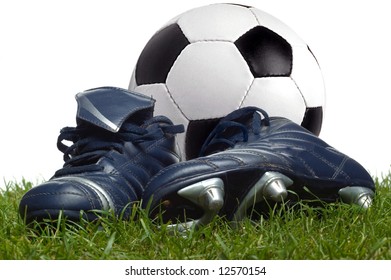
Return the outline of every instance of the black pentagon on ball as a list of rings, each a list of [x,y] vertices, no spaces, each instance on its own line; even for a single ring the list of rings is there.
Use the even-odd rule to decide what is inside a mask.
[[[185,147],[186,160],[194,159],[198,157],[202,146],[209,135],[216,126],[221,119],[222,118],[216,118],[212,119],[190,120],[186,130]]]
[[[136,67],[135,77],[137,85],[160,83],[164,83],[171,68],[181,51],[190,43],[181,30],[178,24],[172,24],[157,32],[147,43],[139,57]]]
[[[276,33],[265,27],[261,26],[257,26],[247,32],[238,39],[236,40],[235,44],[246,61],[249,66],[251,71],[255,78],[282,76],[290,76],[292,69],[292,47],[286,40]]]
[[[312,108],[307,108],[302,122],[301,126],[305,128],[314,134],[318,136],[319,136],[321,130],[323,119],[323,108],[321,107],[316,107]]]

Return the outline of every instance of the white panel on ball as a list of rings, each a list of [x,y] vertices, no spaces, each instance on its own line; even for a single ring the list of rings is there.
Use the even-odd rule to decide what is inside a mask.
[[[129,84],[128,89],[132,91],[136,89],[135,88],[137,85],[135,75],[135,73],[136,67],[133,71]]]
[[[325,89],[324,84],[323,77],[318,64],[316,60],[309,50],[307,46],[293,46],[293,67],[291,76],[295,81],[305,99],[307,107],[317,107],[324,106],[325,100]]]
[[[269,77],[267,78],[259,78],[255,79],[245,99],[244,99],[242,107],[249,106],[256,106],[263,109],[271,116],[279,116],[287,118],[299,124],[302,122],[306,108],[305,104],[300,92],[290,77]]]
[[[140,93],[151,97],[156,100],[154,114],[155,116],[160,115],[164,115],[171,119],[174,123],[178,123],[187,124],[188,120],[182,115],[180,110],[175,102],[171,99],[165,84],[150,84],[148,85],[143,85],[135,87],[135,91]]]
[[[184,14],[179,18],[178,23],[186,37],[192,42],[208,40],[215,41],[217,40],[234,42],[236,40],[247,31],[258,25],[256,18],[251,13],[249,9],[234,5],[215,4],[192,10]],[[233,21],[233,17],[238,20]]]
[[[239,107],[241,101],[252,83],[253,77],[246,62],[234,44],[227,42],[198,42],[190,45],[185,48],[177,59],[168,75],[166,84],[172,96],[186,117],[191,120],[210,118],[215,118],[222,117]]]

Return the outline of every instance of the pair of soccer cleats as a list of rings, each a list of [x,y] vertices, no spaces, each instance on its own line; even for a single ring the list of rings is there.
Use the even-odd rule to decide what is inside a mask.
[[[198,158],[181,162],[176,146],[175,135],[183,131],[183,126],[174,125],[170,120],[162,116],[153,117],[154,102],[151,98],[116,88],[105,87],[91,90],[78,94],[77,128],[63,128],[58,139],[58,149],[64,153],[65,164],[50,180],[28,191],[20,202],[19,211],[26,223],[58,218],[61,212],[68,220],[77,221],[81,219],[96,220],[103,211],[113,211],[115,215],[123,219],[131,217],[134,203],[141,202],[141,207],[146,209],[151,219],[159,218],[180,230],[207,224],[217,215],[222,216],[231,221],[239,221],[246,217],[261,215],[270,204],[310,199],[327,203],[340,201],[366,208],[370,207],[375,191],[374,182],[366,170],[354,160],[338,151],[302,127],[285,118],[268,116],[262,109],[251,107],[238,109],[220,120],[203,145]],[[74,142],[69,146],[63,145],[63,140]]]

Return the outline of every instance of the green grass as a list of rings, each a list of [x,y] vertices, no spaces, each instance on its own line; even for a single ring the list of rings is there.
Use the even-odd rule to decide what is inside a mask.
[[[222,219],[217,219],[210,224],[196,231],[190,231],[186,237],[174,232],[169,231],[165,225],[158,226],[154,224],[140,211],[137,219],[126,221],[110,218],[102,218],[98,223],[82,223],[68,226],[63,219],[59,219],[55,224],[44,227],[37,225],[26,227],[18,214],[18,206],[21,196],[33,185],[27,181],[7,183],[6,190],[0,192],[0,259],[85,259],[89,260],[104,259],[260,259],[391,259],[391,174],[381,179],[376,179],[377,192],[373,207],[367,212],[345,204],[330,204],[318,210],[301,204],[295,209],[271,209],[270,218],[255,223],[245,220],[235,229]]]

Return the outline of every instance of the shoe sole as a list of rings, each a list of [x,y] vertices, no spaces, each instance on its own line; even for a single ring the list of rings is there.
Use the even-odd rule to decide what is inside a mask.
[[[225,190],[226,186],[221,178],[217,177],[203,180],[185,187],[177,191],[177,195],[189,201],[198,207],[203,210],[203,214],[200,218],[182,223],[172,224],[168,227],[174,228],[180,231],[185,231],[193,227],[198,228],[211,222],[217,216],[224,205]],[[255,208],[255,205],[265,201],[269,201],[277,203],[283,202],[288,196],[288,192],[287,188],[295,182],[287,176],[281,173],[272,171],[267,171],[261,177],[250,189],[239,204],[232,216],[232,222],[236,223],[248,216],[248,211]],[[349,204],[357,205],[364,209],[369,208],[372,204],[374,193],[371,189],[359,186],[350,186],[339,189],[338,195],[342,202]]]

